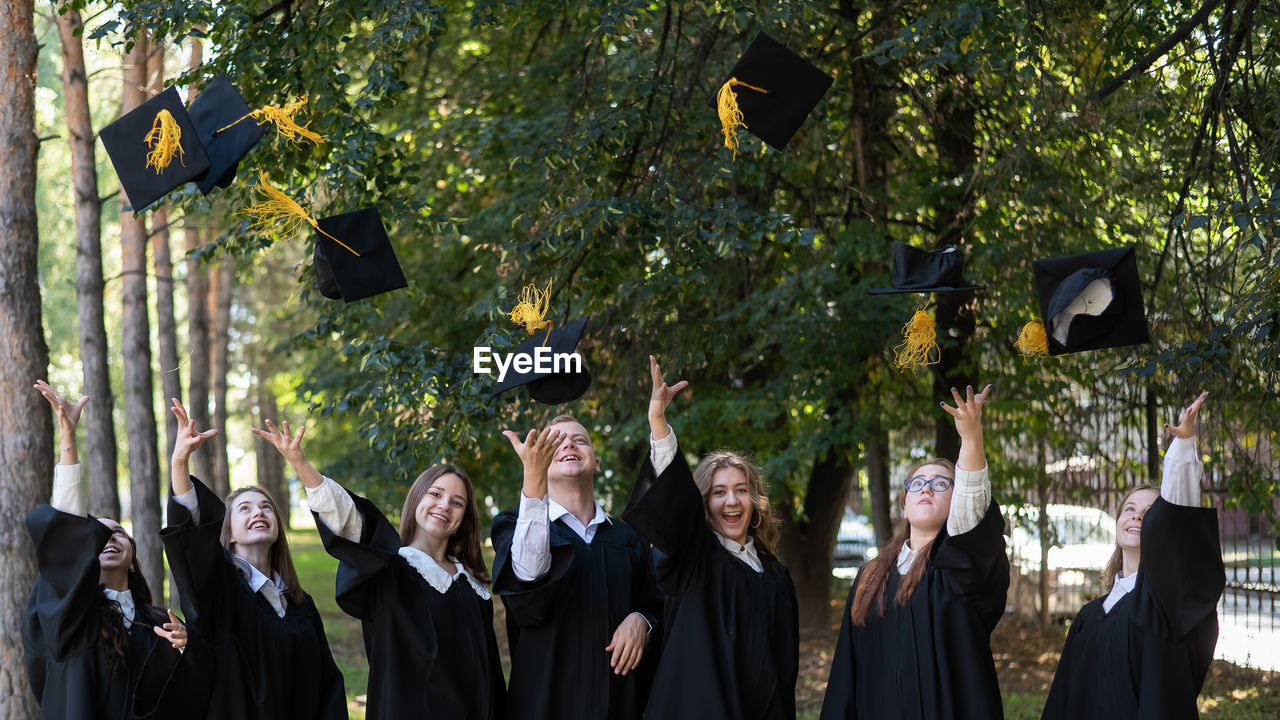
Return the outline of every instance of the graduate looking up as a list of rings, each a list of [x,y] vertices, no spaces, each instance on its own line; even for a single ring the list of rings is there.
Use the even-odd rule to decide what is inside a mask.
[[[197,479],[188,474],[188,457],[217,430],[198,431],[182,405],[174,398],[171,409],[180,423],[171,460],[172,487],[168,509],[168,524],[160,534],[186,617],[212,647],[214,686],[208,717],[244,720],[335,720],[348,717],[343,679],[333,659],[320,616],[310,596],[300,587],[277,504],[266,491],[256,487],[241,488],[229,494],[225,503]]]
[[[1072,622],[1042,716],[1045,720],[1088,720],[1121,717],[1143,720],[1177,720],[1198,718],[1196,699],[1210,665],[1218,633],[1217,606],[1226,582],[1215,509],[1200,507],[1202,464],[1196,445],[1195,419],[1208,393],[1203,393],[1183,411],[1179,426],[1164,425],[1174,435],[1165,457],[1160,488],[1140,484],[1126,492],[1117,514],[1116,547],[1104,573],[1104,587],[1109,593],[1086,604]]]
[[[501,720],[505,695],[504,678],[492,623],[493,608],[481,546],[479,509],[471,480],[463,470],[452,464],[436,464],[420,474],[407,492],[398,532],[373,503],[324,476],[307,460],[301,443],[305,427],[293,435],[286,420],[279,429],[268,419],[265,430],[252,429],[280,452],[300,478],[326,550],[340,561],[336,577],[336,599],[343,611],[361,620],[369,666],[367,717],[371,720],[416,720],[420,718],[468,718],[474,720]]]
[[[916,462],[904,476],[898,500],[904,516],[899,531],[876,558],[861,567],[848,596],[820,718],[826,720],[897,718],[904,720],[998,720],[1004,713],[990,645],[990,635],[1003,613],[1009,581],[1001,512],[991,495],[980,414],[991,388],[990,384],[977,396],[969,386],[963,398],[953,387],[954,407],[939,403],[954,419],[961,445],[957,463],[937,457]]]
[[[38,565],[38,577],[29,597],[23,621],[24,659],[31,688],[38,699],[43,720],[110,720],[202,718],[202,702],[210,687],[199,671],[200,649],[194,645],[189,654],[187,629],[172,613],[153,606],[151,593],[138,561],[134,541],[117,521],[88,517],[77,447],[76,429],[87,395],[72,403],[41,380],[34,385],[54,408],[61,437],[59,462],[55,467],[51,502],[34,509],[26,518]]]
[[[659,585],[669,597],[666,608],[664,646],[650,694],[645,717],[711,720],[794,720],[798,667],[798,609],[792,577],[777,558],[778,522],[773,514],[760,468],[743,456],[723,450],[708,454],[691,473],[664,412],[676,393],[688,386],[684,380],[668,387],[655,358],[650,356],[652,387],[648,413],[652,447],[635,484],[624,518],[654,545]]]
[[[593,496],[593,478],[600,468],[587,429],[569,415],[556,416],[540,433],[531,430],[523,441],[512,431],[503,432],[523,462],[524,472],[520,506],[495,516],[491,530],[494,549],[494,589],[505,605],[511,660],[507,717],[513,720],[636,720],[641,717],[648,689],[651,648],[656,646],[662,603],[652,572],[650,548],[629,525],[607,515]]]

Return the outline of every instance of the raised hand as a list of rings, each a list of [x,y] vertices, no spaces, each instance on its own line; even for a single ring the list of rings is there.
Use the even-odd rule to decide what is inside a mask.
[[[971,385],[966,387],[966,394],[962,397],[955,387],[951,390],[956,407],[949,406],[944,402],[940,402],[941,407],[953,417],[958,434],[961,440],[960,454],[957,460],[957,468],[972,471],[982,470],[986,465],[981,419],[982,409],[993,385],[989,384],[976,396]]]
[[[319,472],[306,458],[301,443],[306,427],[300,427],[296,436],[292,434],[287,420],[282,421],[282,428],[278,429],[272,420],[268,419],[264,421],[267,429],[251,428],[251,432],[271,444],[286,459],[305,487],[315,488],[322,484],[324,478]]]
[[[643,655],[646,637],[649,627],[644,617],[638,613],[633,612],[620,623],[612,636],[610,645],[605,648],[606,652],[611,652],[610,665],[616,675],[625,675],[638,665]]]
[[[167,639],[171,644],[173,648],[182,651],[185,649],[188,639],[188,633],[186,627],[175,615],[171,609],[167,611],[170,621],[160,626],[154,626],[153,630],[157,636]]]
[[[37,380],[34,384],[34,388],[38,390],[53,408],[61,430],[74,430],[78,423],[83,408],[91,399],[87,396],[82,396],[73,403],[57,392],[44,380]]]
[[[529,498],[540,498],[546,495],[547,473],[557,449],[566,437],[566,433],[558,430],[553,430],[550,426],[545,428],[539,433],[535,430],[529,430],[523,443],[515,432],[504,430],[503,434],[508,440],[524,465],[524,475],[523,494]]]
[[[184,494],[192,489],[188,470],[188,461],[191,454],[204,442],[218,434],[217,429],[211,429],[200,432],[196,430],[194,423],[181,403],[176,398],[171,400],[171,410],[177,419],[179,424],[171,460],[171,477],[172,491],[178,495]]]
[[[1192,438],[1196,435],[1195,422],[1202,404],[1207,397],[1207,391],[1203,391],[1192,404],[1182,411],[1179,425],[1176,427],[1166,423],[1164,427],[1176,437],[1184,439]]]
[[[669,427],[665,418],[665,410],[675,396],[688,386],[688,382],[683,380],[671,385],[666,384],[662,377],[661,370],[655,356],[649,355],[652,386],[648,412],[648,417],[653,438],[658,439],[666,437],[669,432]]]

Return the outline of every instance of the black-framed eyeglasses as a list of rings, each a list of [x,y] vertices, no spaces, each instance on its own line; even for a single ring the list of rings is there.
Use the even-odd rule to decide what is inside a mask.
[[[939,493],[948,491],[952,486],[954,479],[946,476],[936,475],[930,478],[922,476],[915,476],[907,479],[904,483],[906,491],[910,493],[915,493],[920,492],[928,485],[934,493]]]

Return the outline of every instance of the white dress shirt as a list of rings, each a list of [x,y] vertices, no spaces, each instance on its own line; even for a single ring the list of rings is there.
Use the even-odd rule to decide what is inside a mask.
[[[522,493],[511,549],[513,571],[518,579],[525,582],[530,582],[540,579],[549,571],[551,562],[549,528],[551,522],[561,520],[589,545],[592,541],[597,529],[602,523],[613,523],[599,504],[593,501],[595,512],[594,517],[585,525],[576,516],[550,497],[540,498],[527,498]]]
[[[135,603],[131,591],[127,589],[119,591],[104,587],[103,592],[108,599],[114,601],[120,608],[123,618],[123,625],[128,632],[136,614]]]
[[[1203,472],[1203,464],[1198,454],[1196,436],[1188,438],[1174,437],[1164,457],[1160,494],[1168,503],[1190,507],[1198,507],[1201,499],[1201,480]],[[1109,613],[1122,597],[1134,589],[1139,571],[1127,577],[1115,576],[1113,587],[1103,603],[1104,613]]]
[[[79,462],[72,465],[57,464],[54,468],[54,477],[50,505],[57,510],[74,515],[87,516],[87,502],[82,484],[82,466]]]

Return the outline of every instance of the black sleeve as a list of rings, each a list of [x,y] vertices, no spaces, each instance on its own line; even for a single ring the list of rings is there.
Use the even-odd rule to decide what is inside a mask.
[[[1003,613],[1009,584],[1009,566],[1003,534],[1004,524],[998,503],[992,500],[978,525],[967,532],[954,536],[947,536],[945,528],[938,534],[941,539],[933,560],[934,569],[941,571],[945,593],[976,607],[990,620],[991,630]]]
[[[136,720],[159,720],[165,718],[201,718],[210,698],[214,673],[212,651],[197,630],[188,626],[188,642],[184,652],[176,651],[167,640],[157,636],[139,672],[133,695],[133,713]],[[144,623],[136,623],[133,632],[154,632],[155,623],[163,613],[152,607],[157,616]],[[166,616],[159,624],[169,621]]]
[[[96,519],[65,513],[45,504],[38,507],[27,516],[26,525],[34,544],[38,573],[26,610],[27,644],[47,658],[60,662],[75,652],[96,642],[99,613],[93,609],[100,592],[98,555],[111,537],[111,530]]]
[[[495,553],[492,590],[501,597],[508,614],[508,620],[518,626],[532,627],[543,624],[552,616],[560,582],[570,573],[575,550],[569,545],[557,545],[551,537],[551,567],[545,576],[536,580],[527,582],[516,577],[512,563],[511,551],[517,518],[517,510],[507,510],[494,517],[491,532],[491,538]]]
[[[200,523],[195,523],[190,512],[171,496],[168,502],[168,524],[161,532],[161,538],[173,577],[180,593],[183,613],[188,624],[200,623],[203,631],[211,636],[215,629],[211,627],[224,594],[232,589],[238,573],[219,539],[225,513],[225,504],[208,488],[193,476],[191,481],[197,492]]]
[[[319,699],[320,720],[345,720],[348,716],[345,692],[344,678],[333,657],[323,625],[322,619],[311,598],[307,595],[306,602],[310,607],[310,613],[319,645],[321,655],[320,662],[321,676],[314,679],[316,683],[316,693]]]
[[[668,595],[683,595],[690,587],[705,584],[710,576],[710,564],[716,541],[706,521],[703,500],[682,453],[677,450],[671,462],[660,475],[655,476],[651,460],[645,458],[622,519],[632,526],[662,554],[657,564],[657,580]]]
[[[1225,572],[1219,540],[1217,510],[1177,505],[1158,498],[1144,516],[1142,532],[1143,538],[1140,579],[1144,589],[1139,598],[1140,612],[1170,640],[1181,639],[1209,615],[1214,613],[1225,586]]]
[[[652,548],[643,538],[637,537],[632,562],[632,588],[639,588],[635,602],[634,611],[642,614],[650,625],[653,638],[661,638],[663,611],[665,598],[657,583]]]
[[[400,548],[399,534],[381,512],[367,499],[348,491],[362,519],[363,525],[359,542],[353,542],[335,534],[316,516],[316,526],[327,552],[340,561],[336,572],[335,591],[338,604],[347,614],[365,621],[372,620],[377,611],[379,600],[377,580],[390,565]]]

